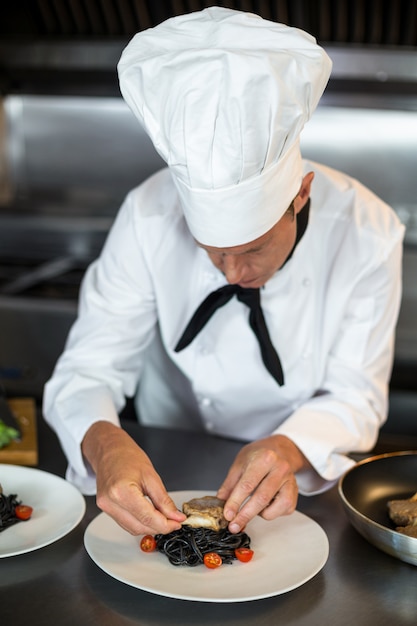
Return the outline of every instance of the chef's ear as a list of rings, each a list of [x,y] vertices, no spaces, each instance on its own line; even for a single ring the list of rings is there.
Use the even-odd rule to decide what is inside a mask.
[[[300,189],[297,195],[294,200],[294,207],[296,215],[304,207],[310,195],[311,187],[312,182],[314,178],[314,172],[308,172],[304,177],[302,181]]]

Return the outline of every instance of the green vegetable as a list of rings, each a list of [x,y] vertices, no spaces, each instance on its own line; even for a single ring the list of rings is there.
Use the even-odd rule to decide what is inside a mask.
[[[16,429],[9,427],[0,419],[0,449],[8,445],[14,440],[19,438],[19,433]]]

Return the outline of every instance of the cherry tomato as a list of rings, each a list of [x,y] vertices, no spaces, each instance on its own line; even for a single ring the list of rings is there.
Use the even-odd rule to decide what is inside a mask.
[[[222,560],[220,556],[216,553],[214,552],[209,552],[211,553],[206,553],[203,558],[205,566],[211,569],[219,568],[222,564]]]
[[[252,558],[254,554],[253,550],[249,548],[239,548],[235,549],[235,555],[238,560],[242,562],[249,562]]]
[[[151,552],[155,551],[157,546],[155,538],[151,535],[146,535],[141,539],[140,543],[140,547],[142,551],[147,552]]]
[[[17,505],[15,508],[15,514],[18,519],[22,520],[26,520],[30,519],[31,516],[33,511],[33,508],[27,505]]]

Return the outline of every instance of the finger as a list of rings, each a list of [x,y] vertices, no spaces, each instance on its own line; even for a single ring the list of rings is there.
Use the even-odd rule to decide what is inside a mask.
[[[218,498],[226,501],[230,496],[232,492],[240,478],[242,474],[242,467],[233,465],[230,469],[224,481],[218,490],[216,494]]]
[[[243,528],[255,517],[261,513],[266,508],[270,505],[271,501],[276,493],[276,485],[273,481],[263,480],[258,486],[251,495],[238,510],[233,518],[230,519],[229,530],[233,533],[239,532]]]
[[[145,533],[150,533],[154,534],[159,533],[166,534],[179,529],[181,526],[180,520],[167,519],[162,513],[155,508],[150,500],[137,492],[135,497],[130,498],[131,505],[128,509],[118,503],[106,498],[101,499],[98,503],[101,509],[109,515],[123,528],[133,535],[137,535]]]
[[[182,522],[186,516],[177,510],[173,503],[173,510],[168,513],[172,516],[168,518],[163,511],[162,512],[156,508],[152,500],[142,495],[135,502],[133,507],[129,507],[128,511],[145,527],[153,529],[155,532],[164,533],[171,532],[171,530],[180,528]]]
[[[275,519],[280,516],[292,514],[296,508],[298,497],[298,487],[295,478],[294,479],[290,479],[282,486],[280,490],[272,500],[269,505],[258,514],[264,519],[269,520]]]
[[[117,510],[112,510],[106,511],[117,523],[121,527],[132,535],[136,536],[144,534],[150,534],[155,535],[160,533],[163,534],[167,534],[179,529],[181,525],[173,521],[166,520],[166,518],[162,518],[159,524],[157,517],[151,519],[151,523],[147,525],[123,509],[118,508]]]
[[[229,521],[234,520],[238,512],[246,501],[248,500],[257,489],[257,498],[263,501],[259,505],[261,508],[253,514],[255,515],[264,508],[279,488],[280,482],[274,487],[269,487],[269,483],[266,483],[260,491],[257,488],[273,469],[276,464],[276,456],[272,451],[266,450],[261,451],[256,451],[248,460],[247,464],[229,496],[225,504],[224,513],[225,518]],[[250,506],[255,507],[255,502]],[[265,502],[261,499],[265,498]]]
[[[236,516],[229,525],[230,532],[238,532],[248,524],[256,515],[260,515],[264,519],[271,520],[282,515],[290,515],[295,509],[298,496],[298,487],[294,476],[289,476],[276,493],[276,482],[272,473],[269,477],[262,482],[249,500],[240,510]]]
[[[176,505],[165,489],[161,480],[151,481],[149,487],[147,484],[145,488],[146,495],[148,495],[155,508],[163,514],[167,519],[176,521],[177,522],[182,522],[186,519],[186,515],[183,512],[179,511]]]
[[[148,477],[148,482],[151,486],[150,490],[146,488],[142,489],[134,482],[123,482],[113,485],[111,489],[102,494],[98,491],[97,503],[100,508],[114,518],[120,525],[133,534],[138,534],[152,530],[156,532],[167,533],[179,528],[186,516],[177,509],[174,503],[164,488],[159,476],[156,480]]]
[[[252,444],[248,444],[241,449],[235,458],[222,484],[219,488],[217,493],[217,497],[226,501],[230,496],[233,490],[240,479],[244,470],[248,463],[248,455],[250,455],[249,450]]]

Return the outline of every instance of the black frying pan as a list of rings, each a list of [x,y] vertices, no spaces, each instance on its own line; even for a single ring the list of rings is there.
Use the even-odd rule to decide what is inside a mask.
[[[387,510],[387,501],[391,499],[408,498],[417,492],[417,451],[405,451],[376,456],[360,462],[346,473],[339,481],[339,493],[350,521],[356,529],[369,541],[379,548],[400,559],[417,565],[417,539],[405,536],[395,531],[395,527],[389,518]]]
[[[417,451],[413,452],[403,452],[377,456],[360,462],[345,475],[341,482],[343,492],[346,499],[356,510],[372,520],[393,529],[393,524],[391,523],[387,514],[387,500],[394,499],[408,498],[417,492]]]

